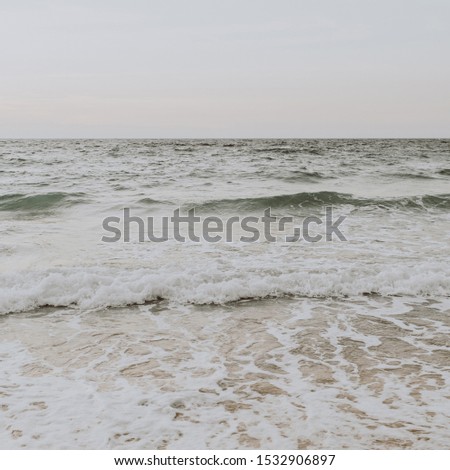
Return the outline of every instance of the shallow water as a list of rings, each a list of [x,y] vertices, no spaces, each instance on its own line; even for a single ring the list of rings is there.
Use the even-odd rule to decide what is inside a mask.
[[[170,306],[160,303],[131,308],[79,313],[66,309],[45,309],[38,312],[4,316],[1,320],[2,340],[1,347],[0,404],[4,427],[0,441],[2,448],[119,448],[123,449],[240,448],[292,449],[299,448],[404,448],[423,449],[446,448],[449,440],[450,352],[448,341],[450,330],[450,303],[429,300],[375,297],[356,300],[279,299],[233,303],[225,306]]]

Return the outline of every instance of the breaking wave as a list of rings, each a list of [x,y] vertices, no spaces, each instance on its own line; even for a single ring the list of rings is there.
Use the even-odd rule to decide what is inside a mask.
[[[208,201],[203,203],[186,205],[201,211],[211,211],[215,210],[220,211],[232,210],[237,211],[249,211],[262,210],[269,207],[276,209],[285,208],[311,208],[329,205],[350,205],[358,208],[371,207],[375,207],[389,209],[416,209],[420,210],[435,209],[446,209],[450,208],[450,194],[430,195],[426,195],[396,198],[362,198],[353,196],[350,194],[328,191],[322,191],[320,192],[304,192],[292,194],[252,198],[224,199]]]
[[[147,268],[127,269],[100,267],[55,268],[47,271],[19,272],[0,275],[0,314],[34,310],[44,306],[67,307],[78,307],[84,309],[95,309],[140,304],[163,299],[171,302],[183,304],[222,304],[243,299],[259,299],[271,297],[297,296],[323,298],[330,297],[348,297],[366,295],[401,296],[448,296],[450,292],[450,271],[446,262],[424,261],[412,266],[374,266],[369,273],[355,265],[346,269],[300,269],[293,267],[275,269],[254,264],[237,266],[232,262],[207,262],[185,265],[183,269],[176,263],[152,270]]]
[[[51,193],[37,194],[32,195],[26,194],[12,194],[0,196],[0,211],[40,212],[63,206],[67,206],[83,202],[86,195],[81,193],[49,192]]]

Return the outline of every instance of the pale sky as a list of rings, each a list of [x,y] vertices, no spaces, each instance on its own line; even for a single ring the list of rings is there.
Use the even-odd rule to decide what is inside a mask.
[[[163,138],[184,137],[450,137],[450,0],[75,0],[0,0],[0,138],[121,137]]]

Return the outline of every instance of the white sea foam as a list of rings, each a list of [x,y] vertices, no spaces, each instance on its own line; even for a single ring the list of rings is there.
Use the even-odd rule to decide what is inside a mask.
[[[274,449],[313,448],[447,448],[449,411],[443,406],[450,378],[447,363],[448,352],[443,342],[450,330],[447,308],[427,308],[428,302],[409,297],[397,298],[367,297],[365,301],[309,299],[281,299],[211,307],[150,305],[106,311],[67,314],[66,310],[45,311],[45,315],[14,315],[2,318],[0,390],[3,431],[0,435],[0,448],[16,449],[95,448],[133,449],[260,448]]]
[[[245,260],[208,260],[183,266],[173,263],[153,269],[127,269],[99,267],[76,267],[4,274],[0,274],[0,313],[8,313],[29,310],[44,306],[66,306],[75,305],[83,309],[90,309],[138,304],[159,299],[166,299],[177,303],[220,304],[246,298],[259,298],[290,295],[311,297],[344,296],[356,296],[364,294],[378,294],[388,296],[404,295],[447,296],[450,291],[450,270],[447,263],[426,261],[413,265],[388,266],[376,265],[364,270],[355,266],[325,267],[320,269],[278,265],[259,266],[256,258]]]

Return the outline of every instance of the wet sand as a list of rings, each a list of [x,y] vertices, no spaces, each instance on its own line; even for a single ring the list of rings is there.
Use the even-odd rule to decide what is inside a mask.
[[[369,297],[356,300],[280,299],[240,302],[223,306],[174,306],[158,303],[120,309],[84,312],[72,309],[46,309],[0,317],[0,449],[68,449],[229,449],[238,448],[293,449],[316,448],[341,449],[446,449],[450,439],[450,302],[419,299]]]

